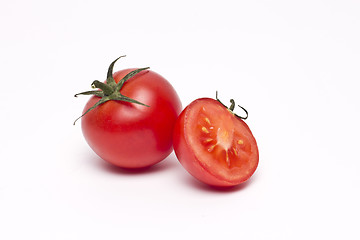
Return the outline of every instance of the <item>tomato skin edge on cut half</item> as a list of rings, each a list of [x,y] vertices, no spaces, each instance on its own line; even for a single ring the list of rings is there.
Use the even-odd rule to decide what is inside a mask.
[[[198,180],[204,183],[212,186],[223,187],[236,186],[248,180],[254,173],[257,168],[259,160],[259,153],[256,141],[249,127],[244,121],[237,117],[218,101],[210,98],[200,98],[189,104],[180,114],[175,124],[173,138],[173,145],[176,156],[183,167],[194,177]]]

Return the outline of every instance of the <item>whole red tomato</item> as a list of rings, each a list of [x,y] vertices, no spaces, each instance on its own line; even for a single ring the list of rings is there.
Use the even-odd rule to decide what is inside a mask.
[[[258,148],[255,139],[246,123],[238,116],[233,113],[234,104],[228,109],[219,101],[208,98],[202,98],[194,101],[185,108],[177,119],[174,130],[173,140],[174,148],[177,158],[186,170],[193,176],[200,181],[210,185],[223,187],[226,186],[235,186],[245,181],[251,177],[255,171],[258,165],[259,157]]]
[[[84,109],[81,123],[83,134],[87,142],[97,155],[106,161],[117,166],[128,168],[140,168],[150,166],[163,160],[172,152],[172,133],[175,122],[182,108],[180,100],[176,92],[169,82],[160,75],[146,68],[142,69],[125,69],[112,74],[112,68],[117,59],[110,66],[108,72],[108,77],[106,83],[95,81],[93,86],[102,89],[79,94],[91,94],[95,95],[90,98]]]

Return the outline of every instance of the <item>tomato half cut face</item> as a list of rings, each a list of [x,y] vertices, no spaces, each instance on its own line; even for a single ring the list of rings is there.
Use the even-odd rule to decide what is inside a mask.
[[[255,171],[258,165],[259,157],[258,149],[256,141],[249,128],[244,121],[237,117],[218,101],[208,98],[204,98],[196,100],[186,107],[177,120],[174,132],[174,150],[180,162],[189,173],[199,180],[207,184],[217,186],[232,186],[237,185],[245,181],[251,177]]]

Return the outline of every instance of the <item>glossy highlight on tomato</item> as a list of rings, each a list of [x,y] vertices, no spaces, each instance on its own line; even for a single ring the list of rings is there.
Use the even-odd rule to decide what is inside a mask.
[[[244,182],[252,176],[258,166],[259,154],[256,141],[249,128],[245,122],[226,108],[223,104],[216,100],[208,98],[201,98],[194,101],[185,108],[177,119],[174,130],[173,144],[176,155],[178,159],[185,169],[193,176],[200,181],[209,185],[224,187],[227,186],[234,186]]]
[[[115,100],[109,100],[97,106],[90,111],[88,110],[93,106],[101,99],[101,96],[92,96],[84,107],[83,114],[81,121],[82,131],[85,139],[94,152],[104,160],[114,165],[125,168],[141,168],[150,166],[159,162],[166,158],[172,151],[172,134],[175,122],[182,108],[180,100],[176,92],[170,83],[160,75],[150,70],[145,69],[130,78],[123,84],[120,91],[122,96],[118,99],[126,99],[121,101]],[[126,69],[117,72],[112,75],[116,85],[128,74],[136,69]],[[139,104],[133,103],[138,101]]]

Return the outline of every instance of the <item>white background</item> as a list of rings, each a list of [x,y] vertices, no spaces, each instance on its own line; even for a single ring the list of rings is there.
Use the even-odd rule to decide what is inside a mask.
[[[81,1],[1,0],[0,5],[0,64],[1,94],[0,225],[0,239],[275,239],[359,239],[360,191],[359,123],[360,37],[360,2],[356,0],[254,1],[139,1]],[[173,153],[161,163],[145,171],[131,172],[111,167],[94,154],[83,139],[80,124],[73,126],[73,121],[81,113],[87,97],[73,98],[74,93],[90,89],[91,82],[96,79],[104,80],[108,66],[117,56],[128,55],[114,66],[116,70],[129,67],[149,67],[168,79],[178,92],[184,107],[198,97],[215,97],[216,89],[224,103],[233,98],[249,111],[248,123],[257,139],[260,153],[260,164],[254,176],[246,183],[232,190],[218,191],[197,182],[181,167]]]

